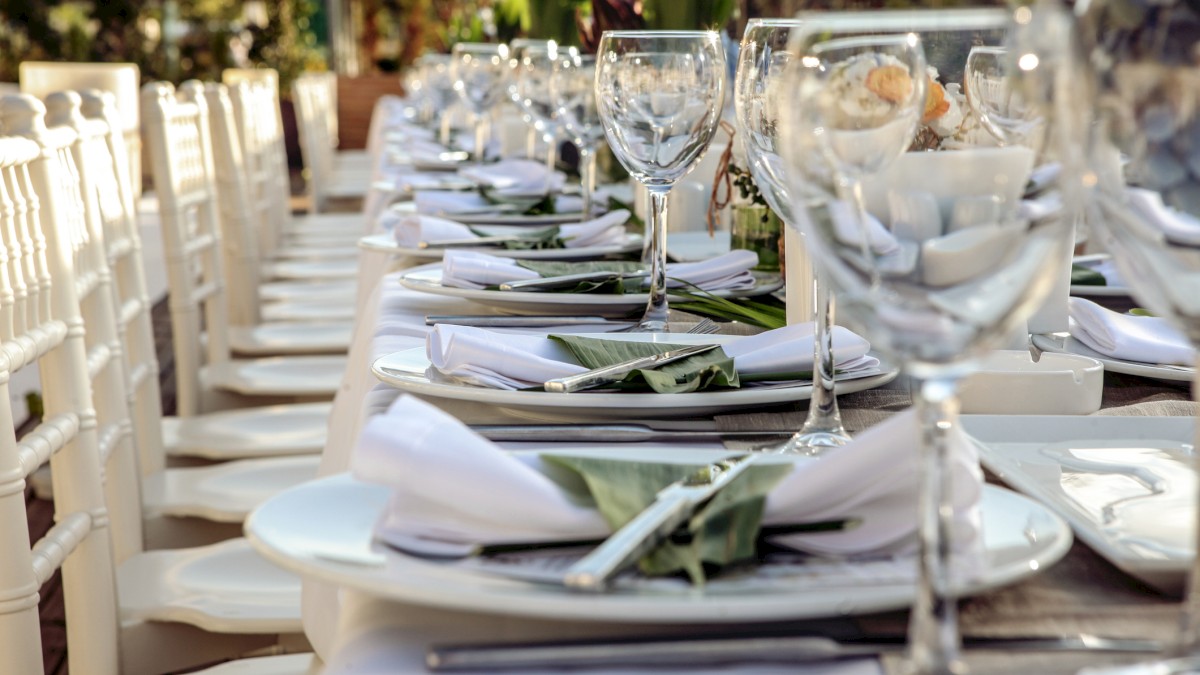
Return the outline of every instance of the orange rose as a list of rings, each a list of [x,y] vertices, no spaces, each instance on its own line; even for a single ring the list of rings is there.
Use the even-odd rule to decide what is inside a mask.
[[[930,79],[927,86],[927,93],[922,123],[927,124],[940,117],[946,113],[950,107],[950,103],[946,98],[944,88],[938,83]]]
[[[893,103],[899,103],[908,99],[913,91],[913,83],[909,74],[903,67],[895,65],[886,65],[874,68],[868,73],[865,84],[867,88],[883,100]]]

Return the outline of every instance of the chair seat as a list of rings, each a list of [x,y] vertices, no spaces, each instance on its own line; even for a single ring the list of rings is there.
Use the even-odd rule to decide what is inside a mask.
[[[199,671],[193,671],[193,675],[318,675],[322,669],[320,663],[312,654],[292,654],[235,660]]]
[[[307,301],[302,298],[276,300],[263,304],[261,308],[262,317],[267,322],[353,321],[355,316],[355,303],[334,296],[329,298]]]
[[[132,556],[117,568],[118,595],[122,622],[165,621],[185,623],[215,633],[267,634],[300,632],[300,579],[269,562],[254,552],[245,539],[237,538],[209,546],[144,552]]]
[[[332,233],[347,232],[362,235],[365,230],[365,216],[361,213],[327,213],[323,214],[312,214],[293,216],[284,227],[285,233],[322,232]]]
[[[242,360],[236,359],[207,366],[201,370],[201,380],[206,388],[225,390],[252,396],[298,396],[303,397],[333,395],[339,387],[348,362],[345,356],[292,356]]]
[[[321,260],[356,259],[361,251],[358,245],[317,245],[289,244],[275,249],[272,253],[273,259],[277,261],[286,260],[301,260],[316,259]]]
[[[143,508],[148,516],[162,515],[180,517],[197,517],[212,521],[237,523],[245,520],[250,511],[268,498],[285,489],[315,478],[320,458],[315,455],[296,457],[276,457],[264,459],[249,459],[202,467],[170,468],[147,477],[143,481]]]
[[[325,445],[328,423],[332,408],[331,403],[305,403],[297,404],[257,407],[210,413],[186,418],[168,417],[163,418],[164,445],[170,456],[200,457],[218,461],[247,458],[311,454],[320,453]]]
[[[278,261],[265,264],[263,269],[265,277],[280,279],[307,279],[326,280],[352,278],[356,276],[358,269],[358,262],[356,257],[349,259],[319,260],[300,260]]]
[[[259,289],[261,298],[266,301],[278,299],[331,299],[353,302],[357,289],[356,279],[348,278],[342,279],[321,281],[317,282],[293,280],[268,282],[261,284]]]
[[[283,322],[267,322],[251,327],[231,327],[228,334],[231,347],[235,353],[254,356],[293,354],[346,353],[350,344],[353,327],[350,322]]]

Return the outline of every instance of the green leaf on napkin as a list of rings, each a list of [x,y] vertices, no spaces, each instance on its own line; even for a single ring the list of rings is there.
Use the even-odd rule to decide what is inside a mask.
[[[791,464],[755,465],[748,468],[695,513],[685,527],[692,541],[665,541],[639,561],[639,569],[645,574],[653,576],[685,572],[696,586],[705,584],[704,563],[723,565],[753,557],[767,493],[792,469]],[[701,469],[706,466],[628,461],[612,459],[542,455],[543,460],[577,472],[583,478],[607,523],[615,530],[631,520],[653,502],[663,488]]]
[[[560,235],[560,229],[557,225],[542,229],[532,230],[522,234],[520,240],[502,242],[501,247],[508,250],[530,250],[561,249],[565,247],[565,242]],[[488,232],[473,228],[469,230],[476,235],[482,237],[490,236]]]
[[[556,205],[554,195],[548,194],[540,197],[520,196],[509,197],[497,194],[489,186],[480,186],[477,191],[488,203],[496,205],[513,205],[523,209],[520,215],[534,216],[541,215],[552,215],[556,213]]]
[[[773,296],[768,295],[759,299],[739,298],[734,299],[722,298],[693,286],[697,290],[686,292],[673,290],[671,294],[687,298],[684,302],[672,302],[672,308],[711,318],[728,321],[735,321],[768,329],[780,328],[786,325],[786,307],[784,303]]]
[[[644,269],[643,265],[636,261],[610,261],[606,260],[573,262],[551,261],[535,261],[521,260],[516,263],[521,267],[536,272],[542,278],[594,272],[614,272],[633,273]],[[548,289],[547,292],[571,293],[596,293],[619,294],[643,291],[643,279],[637,279],[596,282],[582,282],[573,287],[557,289]]]
[[[621,383],[623,389],[644,390],[648,388],[659,393],[685,393],[714,388],[736,388],[740,386],[738,375],[731,359],[720,347],[679,360],[654,369],[639,369],[628,374]],[[575,335],[549,335],[550,338],[566,346],[583,366],[590,369],[603,367],[688,346],[660,343],[648,343],[583,337]]]
[[[1107,282],[1106,278],[1100,273],[1088,267],[1081,265],[1073,264],[1071,270],[1071,285],[1106,286]]]

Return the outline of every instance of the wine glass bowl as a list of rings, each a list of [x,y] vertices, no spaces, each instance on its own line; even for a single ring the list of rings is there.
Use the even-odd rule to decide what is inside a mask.
[[[1038,106],[1030,103],[1022,89],[1010,86],[1012,69],[1021,67],[1015,55],[1011,54],[1007,48],[996,46],[973,46],[966,61],[964,76],[965,85],[964,91],[971,110],[987,131],[1002,145],[1021,144],[1037,150],[1042,147],[1046,130],[1045,118]]]
[[[553,170],[557,155],[555,145],[558,122],[558,111],[553,98],[550,82],[560,49],[553,40],[526,44],[516,59],[515,74],[516,100],[523,113],[524,120],[541,134],[549,149],[546,161],[549,169]]]
[[[719,34],[712,31],[606,31],[599,42],[595,80],[595,98],[604,133],[618,160],[650,193],[650,291],[646,311],[636,330],[648,332],[667,332],[666,263],[666,198],[672,186],[692,169],[708,147],[718,127],[724,102],[726,71],[723,48]]]

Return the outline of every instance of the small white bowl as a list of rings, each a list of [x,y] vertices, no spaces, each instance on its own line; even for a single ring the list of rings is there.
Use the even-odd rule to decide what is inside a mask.
[[[966,378],[960,388],[961,412],[967,414],[1060,415],[1084,415],[1093,413],[1100,409],[1103,389],[1103,365],[1097,360],[1073,354],[1044,353],[1036,364],[1027,350],[1014,351],[997,351],[984,358],[979,371]]]

